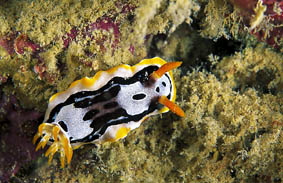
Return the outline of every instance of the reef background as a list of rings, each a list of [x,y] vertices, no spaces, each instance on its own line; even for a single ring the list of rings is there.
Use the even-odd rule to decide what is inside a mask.
[[[256,9],[259,1],[253,0],[152,0],[140,1],[134,0],[126,1],[118,0],[109,2],[102,0],[92,1],[58,0],[50,1],[38,0],[32,1],[0,0],[0,172],[0,182],[11,182],[283,182],[283,136],[282,132],[283,122],[283,44],[282,40],[283,30],[283,2],[272,0],[263,0],[261,8],[265,6],[262,20],[251,30],[251,25],[260,9]],[[174,73],[177,86],[177,103],[185,110],[186,118],[180,118],[171,113],[153,117],[148,120],[122,140],[97,147],[93,145],[86,145],[75,151],[71,165],[61,170],[57,156],[49,166],[42,152],[35,153],[31,140],[43,118],[49,97],[56,92],[64,90],[75,80],[87,76],[93,76],[98,70],[105,70],[123,63],[134,65],[144,58],[149,58],[157,56],[169,61],[178,60],[184,61],[181,68]]]

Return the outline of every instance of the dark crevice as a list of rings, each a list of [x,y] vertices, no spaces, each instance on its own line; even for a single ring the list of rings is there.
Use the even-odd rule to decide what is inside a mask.
[[[252,143],[256,138],[260,138],[258,137],[268,132],[268,130],[263,128],[261,129],[259,129],[256,133],[252,133],[244,137],[243,141],[244,143],[244,147],[246,151],[250,151],[250,150],[252,147]]]
[[[158,34],[153,36],[152,41],[150,45],[149,51],[148,58],[158,56],[162,57],[164,54],[166,57],[171,56],[166,52],[164,48],[170,44],[172,40],[171,38],[175,36],[175,39],[182,40],[177,43],[178,44],[175,48],[175,52],[172,56],[171,60],[178,60],[183,61],[182,69],[187,71],[191,71],[195,69],[201,70],[205,70],[211,72],[214,67],[208,59],[208,56],[212,54],[218,56],[220,60],[225,56],[229,56],[243,49],[241,42],[231,39],[227,39],[223,37],[220,38],[215,41],[214,40],[201,37],[199,33],[199,22],[195,21],[190,25],[184,23],[179,26],[174,33],[169,36],[165,34]]]

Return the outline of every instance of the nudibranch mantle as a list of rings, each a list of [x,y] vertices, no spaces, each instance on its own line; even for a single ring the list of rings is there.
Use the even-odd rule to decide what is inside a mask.
[[[39,126],[38,131],[34,137],[33,143],[35,143],[40,139],[36,149],[44,148],[47,143],[51,145],[44,155],[49,157],[49,163],[52,159],[54,154],[59,150],[61,165],[63,168],[66,160],[69,164],[74,150],[84,144],[91,143],[100,144],[106,142],[113,142],[125,137],[130,131],[140,126],[143,121],[151,115],[163,113],[170,110],[180,116],[184,116],[184,112],[174,103],[176,96],[176,89],[171,70],[181,65],[181,62],[172,62],[168,63],[158,57],[150,59],[145,59],[133,66],[125,65],[121,65],[105,71],[99,71],[93,78],[85,77],[72,83],[69,88],[65,91],[54,94],[50,99],[43,123]]]

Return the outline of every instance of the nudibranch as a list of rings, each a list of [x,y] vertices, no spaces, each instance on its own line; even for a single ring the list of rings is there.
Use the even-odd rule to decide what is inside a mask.
[[[182,62],[167,62],[158,57],[150,59],[145,59],[133,66],[125,65],[121,65],[105,71],[98,71],[93,78],[85,77],[72,83],[69,88],[65,91],[54,94],[50,99],[43,123],[38,127],[38,131],[33,138],[34,145],[39,140],[36,150],[46,147],[47,142],[50,146],[44,155],[49,158],[49,164],[57,150],[60,154],[61,167],[65,167],[65,161],[69,164],[73,154],[73,150],[84,144],[90,143],[99,144],[106,142],[113,142],[125,137],[130,131],[140,126],[143,121],[151,115],[163,113],[170,110],[178,115],[182,117],[185,115],[182,109],[174,103],[176,96],[176,89],[173,78],[172,69],[179,67]]]

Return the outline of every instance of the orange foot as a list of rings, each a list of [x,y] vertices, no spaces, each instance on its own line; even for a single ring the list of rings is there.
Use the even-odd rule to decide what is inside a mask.
[[[64,168],[65,164],[65,156],[67,160],[68,165],[70,162],[73,154],[73,150],[71,146],[70,142],[67,136],[63,133],[58,125],[54,124],[46,123],[42,123],[39,127],[37,132],[33,139],[33,143],[34,145],[41,136],[41,139],[36,148],[36,151],[40,149],[40,148],[44,148],[49,140],[51,139],[55,140],[54,141],[46,152],[44,156],[49,157],[48,163],[50,164],[52,159],[54,155],[57,151],[60,152],[60,157],[61,167]]]

